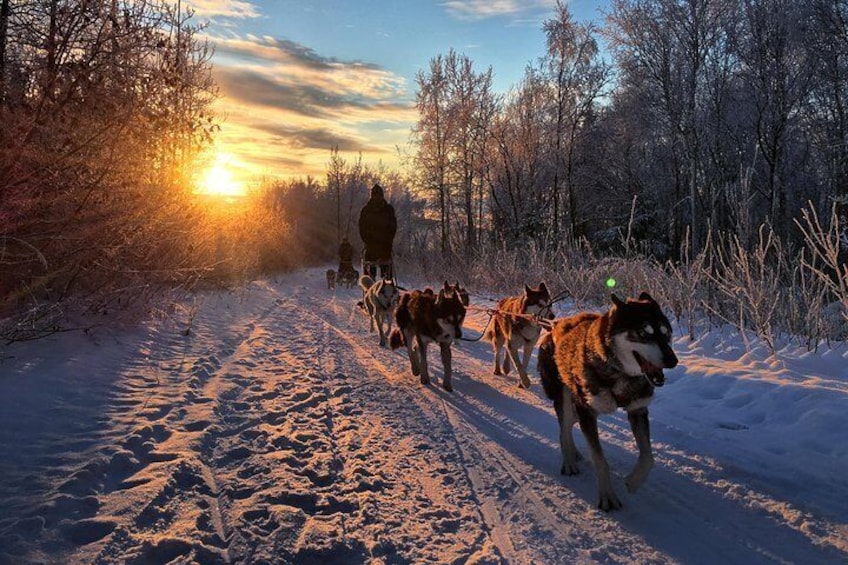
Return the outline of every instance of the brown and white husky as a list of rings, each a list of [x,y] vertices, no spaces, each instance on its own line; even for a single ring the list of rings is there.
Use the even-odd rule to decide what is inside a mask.
[[[542,326],[533,318],[554,319],[550,308],[551,296],[543,281],[537,288],[533,289],[525,285],[523,294],[500,299],[497,304],[497,311],[494,315],[485,336],[492,343],[494,354],[493,374],[501,375],[501,353],[505,344],[507,351],[502,364],[504,374],[509,374],[511,365],[515,365],[520,377],[519,387],[529,388],[531,384],[527,371],[532,352],[542,331]],[[519,358],[519,351],[523,351],[523,357]]]

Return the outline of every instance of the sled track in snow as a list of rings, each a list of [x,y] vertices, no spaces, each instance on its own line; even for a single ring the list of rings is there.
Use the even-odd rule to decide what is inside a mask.
[[[423,386],[410,374],[407,355],[379,347],[364,315],[354,306],[359,291],[317,292],[306,273],[280,283],[255,283],[250,293],[213,295],[214,305],[199,311],[189,337],[163,326],[127,344],[125,362],[91,402],[98,410],[72,435],[45,435],[44,462],[31,471],[44,478],[30,490],[42,496],[24,514],[25,497],[12,498],[12,517],[0,523],[0,564],[4,553],[32,561],[141,564],[154,562],[346,564],[363,563],[592,563],[835,563],[845,559],[847,526],[825,512],[805,508],[803,495],[750,469],[735,469],[724,451],[705,455],[668,416],[654,420],[656,468],[636,495],[626,493],[622,478],[636,460],[630,429],[622,414],[601,419],[602,441],[624,509],[607,515],[595,509],[597,493],[591,461],[581,462],[582,476],[560,477],[555,416],[536,383],[531,391],[517,389],[515,377],[491,376],[491,352],[485,344],[460,344],[454,351],[454,393],[442,391],[440,356],[431,356],[433,385]],[[27,474],[14,474],[11,491],[27,482]],[[578,446],[586,453],[579,431],[574,430]],[[674,381],[660,394],[675,394]],[[470,325],[483,321],[470,314]]]
[[[380,368],[390,386],[401,385],[410,391],[411,399],[435,419],[443,419],[450,427],[457,447],[486,528],[502,556],[511,562],[536,561],[641,561],[661,563],[676,562],[675,555],[701,555],[704,563],[717,559],[730,563],[806,561],[828,563],[845,555],[844,527],[815,517],[728,478],[726,471],[702,456],[676,451],[671,445],[655,442],[656,466],[649,480],[636,496],[627,496],[622,478],[636,461],[632,439],[624,417],[601,419],[602,439],[611,465],[616,489],[627,498],[624,511],[606,514],[593,508],[597,494],[592,463],[584,459],[579,477],[558,476],[559,447],[555,437],[555,417],[550,409],[551,428],[547,431],[551,457],[543,468],[507,448],[522,431],[520,422],[507,417],[500,422],[487,416],[486,397],[476,394],[490,382],[488,359],[482,361],[462,348],[454,352],[454,393],[446,393],[440,389],[441,363],[430,359],[434,385],[422,387],[410,373],[405,355],[390,355],[376,344],[376,336],[368,334],[366,317],[349,314],[314,304],[323,315],[311,314],[373,360],[369,363]],[[702,532],[692,547],[692,528]],[[465,366],[470,367],[472,375],[462,374]],[[581,443],[579,428],[574,433]],[[727,521],[715,516],[732,516]],[[546,399],[541,404],[549,410]]]
[[[441,371],[440,361],[431,362],[432,384],[424,387],[410,374],[406,356],[378,347],[375,333],[361,339],[340,327],[331,318],[310,312],[303,312],[303,316],[314,320],[332,330],[338,338],[347,342],[359,358],[369,358],[368,365],[377,368],[385,380],[383,386],[398,387],[407,401],[411,401],[430,421],[443,423],[449,431],[450,439],[459,455],[456,464],[463,470],[478,507],[478,512],[491,539],[507,563],[542,562],[575,562],[591,560],[594,551],[601,544],[607,552],[617,553],[622,560],[654,554],[654,562],[669,562],[626,531],[607,532],[598,540],[593,533],[582,532],[580,524],[569,518],[576,507],[581,515],[587,513],[606,520],[599,512],[577,497],[563,485],[539,480],[540,474],[527,469],[526,465],[494,441],[480,441],[479,422],[474,422],[451,400],[466,393],[461,390],[466,379],[459,371],[460,380],[455,380],[453,393],[444,392],[440,387]],[[367,330],[367,320],[364,316],[354,322]],[[454,354],[455,373],[457,360],[464,354]],[[558,514],[550,508],[557,505],[562,509]]]

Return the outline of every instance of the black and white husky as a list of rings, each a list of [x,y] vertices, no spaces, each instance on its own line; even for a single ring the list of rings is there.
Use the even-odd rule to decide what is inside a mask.
[[[358,283],[364,294],[362,303],[370,321],[369,331],[374,333],[375,324],[379,332],[381,346],[386,346],[387,342],[386,337],[392,328],[392,313],[397,304],[399,296],[398,288],[393,279],[382,279],[375,282],[369,275],[362,275],[359,279]],[[385,331],[383,327],[384,321],[388,325]]]
[[[561,474],[577,475],[579,454],[575,446],[571,428],[578,421],[588,444],[595,469],[599,492],[598,507],[605,511],[618,509],[622,505],[613,489],[608,465],[600,444],[597,421],[599,414],[608,414],[619,408],[625,409],[639,452],[637,463],[625,480],[629,492],[635,492],[645,480],[653,465],[648,414],[648,406],[656,388],[665,385],[663,369],[676,367],[678,361],[670,345],[671,328],[668,320],[649,293],[642,293],[638,299],[623,301],[612,294],[612,307],[605,314],[585,313],[555,321],[551,332],[541,339],[538,358],[539,373],[547,396],[552,399],[559,424],[562,459]]]
[[[431,288],[403,293],[395,313],[397,326],[390,335],[390,345],[393,350],[406,346],[413,375],[420,376],[421,384],[429,384],[430,380],[427,356],[427,346],[434,341],[439,344],[443,366],[443,388],[448,391],[452,391],[452,358],[451,345],[454,340],[462,337],[461,327],[465,318],[468,301],[467,293],[458,284],[450,286],[446,280],[444,286],[437,294]]]

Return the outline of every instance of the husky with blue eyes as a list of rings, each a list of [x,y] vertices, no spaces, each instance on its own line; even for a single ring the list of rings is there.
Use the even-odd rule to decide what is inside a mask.
[[[439,344],[443,366],[443,388],[448,391],[452,391],[452,358],[451,345],[454,340],[462,337],[461,327],[465,318],[468,301],[467,293],[457,284],[451,285],[445,280],[444,287],[437,293],[430,288],[403,293],[395,311],[396,327],[389,336],[389,343],[393,350],[403,347],[407,347],[412,374],[420,377],[421,384],[429,384],[430,380],[427,359],[427,346],[434,341]]]
[[[625,301],[612,294],[612,308],[604,314],[584,313],[555,321],[551,332],[542,338],[538,358],[539,372],[546,394],[553,402],[560,428],[560,442],[563,461],[561,471],[565,476],[579,473],[577,462],[580,457],[573,440],[571,428],[578,421],[588,444],[595,469],[599,492],[598,507],[605,511],[618,509],[622,505],[613,489],[609,471],[599,440],[597,417],[620,408],[625,409],[639,452],[637,463],[625,481],[629,492],[635,492],[645,480],[653,465],[648,414],[648,407],[656,388],[665,385],[663,369],[676,367],[678,360],[671,347],[671,326],[657,302],[645,291],[638,298]]]

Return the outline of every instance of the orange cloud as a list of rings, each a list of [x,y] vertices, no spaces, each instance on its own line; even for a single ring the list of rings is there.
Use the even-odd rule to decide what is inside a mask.
[[[398,166],[397,146],[406,146],[410,130],[418,117],[413,102],[409,99],[404,79],[376,65],[360,61],[345,61],[321,56],[310,48],[290,41],[267,37],[248,37],[209,38],[216,48],[214,74],[222,95],[215,106],[224,119],[217,143],[244,166],[236,174],[245,182],[248,176],[261,177],[324,176],[331,148],[336,147],[343,153],[361,154],[365,162]]]

